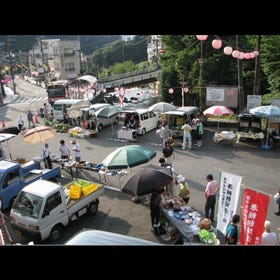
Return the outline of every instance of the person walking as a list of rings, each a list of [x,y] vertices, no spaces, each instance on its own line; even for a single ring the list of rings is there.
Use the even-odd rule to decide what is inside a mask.
[[[274,212],[274,214],[280,216],[280,188],[279,190],[274,196],[275,201],[278,206],[278,211],[276,212]]]
[[[206,203],[205,206],[205,218],[210,218],[212,222],[214,221],[214,217],[216,200],[216,195],[219,189],[219,186],[216,180],[213,179],[213,175],[212,174],[208,174],[206,177],[207,183],[204,194],[205,194]]]
[[[191,134],[192,128],[189,124],[188,121],[185,121],[185,123],[181,128],[183,131],[183,138],[182,149],[185,150],[186,148],[186,144],[188,141],[188,149],[192,149],[192,138]]]
[[[162,153],[163,158],[165,159],[167,163],[171,164],[171,166],[173,166],[172,163],[175,159],[174,151],[173,146],[172,148],[169,141],[166,141]]]
[[[169,135],[168,130],[169,132],[168,123],[165,121],[162,126],[159,130],[159,135],[161,139],[163,147],[165,147],[165,143],[167,142]]]
[[[278,237],[276,233],[271,231],[271,222],[267,220],[266,220],[264,224],[264,231],[262,235],[262,239],[261,244],[264,245],[279,245],[279,242]]]
[[[22,131],[22,129],[24,125],[24,121],[21,115],[20,114],[17,120],[18,127],[19,131]]]
[[[74,157],[76,162],[79,163],[81,160],[81,156],[80,145],[76,140],[72,140],[71,142],[73,146]]]
[[[33,118],[33,115],[31,111],[29,110],[27,114],[28,126],[29,129],[36,126],[35,125]],[[32,123],[32,127],[31,125]]]
[[[44,164],[46,169],[52,169],[53,167],[53,165],[50,157],[51,153],[49,148],[49,144],[47,143],[45,143],[43,150],[43,158]]]
[[[236,245],[238,241],[238,228],[237,226],[240,221],[240,215],[236,214],[232,217],[231,223],[227,226],[225,239],[225,243],[229,245]]]

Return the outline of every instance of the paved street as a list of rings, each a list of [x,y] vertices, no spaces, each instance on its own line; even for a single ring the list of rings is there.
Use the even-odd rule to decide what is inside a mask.
[[[258,146],[247,143],[241,143],[235,147],[229,142],[215,144],[212,140],[216,126],[206,127],[206,132],[203,137],[203,144],[201,148],[195,148],[190,151],[182,151],[180,147],[175,148],[175,172],[186,177],[191,187],[191,195],[190,204],[203,214],[205,201],[203,192],[206,184],[205,175],[211,172],[217,180],[221,170],[242,176],[244,186],[251,187],[271,195],[271,201],[269,206],[267,218],[272,222],[272,229],[276,231],[280,224],[280,217],[273,214],[277,209],[272,197],[279,188],[279,180],[280,146],[270,150],[263,150]],[[81,228],[91,228],[121,233],[154,241],[158,240],[151,231],[149,206],[144,197],[141,203],[136,204],[131,201],[131,197],[118,191],[107,188],[104,195],[100,199],[99,211],[96,216],[92,217],[85,216],[74,222],[65,232],[64,238],[58,242],[61,244]],[[131,144],[117,139],[117,127],[112,131],[111,126],[103,130],[96,138],[84,139],[78,139],[82,149],[82,160],[94,163],[99,163],[111,152],[122,145]],[[30,108],[35,111],[44,103],[38,100],[27,104],[7,104],[0,108],[0,122],[5,116],[6,126],[16,125],[17,114],[26,112]],[[33,145],[22,142],[23,135],[20,134],[9,142],[9,148],[13,158],[20,157],[31,159],[40,153],[42,145]],[[141,137],[137,138],[136,143],[150,147],[156,151],[158,155],[150,162],[158,165],[158,160],[161,156],[162,148],[156,132],[152,131]],[[57,137],[49,141],[51,152],[58,154],[59,140],[64,139],[69,146],[72,138],[66,134],[57,134]],[[86,178],[98,179],[97,173],[91,171],[83,170],[79,176]],[[108,185],[120,188],[117,178],[109,178]],[[63,171],[65,176],[69,176],[68,171]],[[44,97],[42,92],[39,97]],[[38,92],[32,92],[36,96]]]

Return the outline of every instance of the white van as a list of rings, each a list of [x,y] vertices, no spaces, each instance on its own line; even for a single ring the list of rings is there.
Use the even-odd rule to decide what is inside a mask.
[[[67,109],[72,106],[72,105],[77,103],[83,100],[81,99],[60,99],[56,101],[55,101],[53,106],[53,110],[54,118],[55,120],[60,121],[64,120],[64,118],[67,113]]]
[[[120,112],[119,115],[119,121],[123,123],[126,127],[131,116],[133,116],[137,123],[136,132],[139,135],[143,135],[152,130],[156,128],[159,128],[161,124],[161,121],[158,114],[155,112],[151,110],[145,109],[135,109],[131,110],[125,110]]]
[[[87,229],[79,232],[67,241],[66,241],[65,245],[147,245],[160,245],[162,244],[158,243],[151,241],[134,237],[129,236],[115,233],[97,230],[93,230]]]

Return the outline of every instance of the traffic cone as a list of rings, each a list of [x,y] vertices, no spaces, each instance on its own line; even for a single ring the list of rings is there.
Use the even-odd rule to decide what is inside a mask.
[[[37,123],[38,125],[39,121],[38,116],[36,114],[35,117],[35,123]]]
[[[6,126],[4,119],[2,122],[2,128],[5,128]]]

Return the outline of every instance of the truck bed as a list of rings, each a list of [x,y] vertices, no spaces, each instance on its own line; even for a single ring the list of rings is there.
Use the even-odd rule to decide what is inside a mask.
[[[24,178],[25,180],[26,185],[39,178],[46,179],[50,179],[60,175],[60,167],[56,167],[52,169],[37,169],[29,170],[31,171],[27,174],[26,174]]]
[[[88,205],[92,202],[99,198],[104,192],[104,185],[93,182],[90,182],[98,187],[97,188],[97,189],[90,193],[86,195],[80,195],[82,196],[78,199],[71,199],[69,196],[69,191],[72,184],[73,186],[73,182],[71,182],[64,186],[66,195],[67,205],[69,216],[70,216],[78,211]]]

